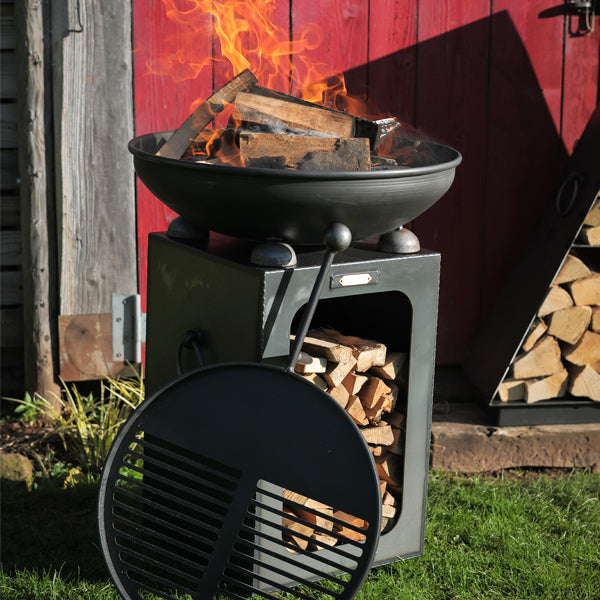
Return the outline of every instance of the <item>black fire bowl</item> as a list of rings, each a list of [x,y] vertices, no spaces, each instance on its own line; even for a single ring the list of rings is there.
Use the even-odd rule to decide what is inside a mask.
[[[342,223],[352,231],[352,240],[359,240],[396,229],[411,221],[438,201],[451,186],[462,155],[452,148],[431,142],[421,142],[416,149],[419,167],[353,172],[300,171],[250,168],[204,164],[155,156],[158,145],[172,132],[161,132],[139,136],[130,141],[128,147],[134,158],[134,168],[140,179],[157,198],[192,225],[202,230],[212,230],[226,235],[258,241],[277,240],[299,245],[322,245],[325,231],[331,223]]]

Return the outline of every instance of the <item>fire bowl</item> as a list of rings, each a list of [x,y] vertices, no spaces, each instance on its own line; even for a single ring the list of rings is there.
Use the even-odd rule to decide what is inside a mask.
[[[353,241],[396,229],[420,215],[442,197],[452,184],[456,168],[462,160],[461,155],[452,148],[428,141],[421,142],[415,150],[416,163],[420,166],[356,172],[303,171],[211,165],[155,156],[158,145],[172,132],[160,132],[139,136],[130,141],[128,147],[134,158],[134,168],[140,179],[159,200],[196,227],[236,237],[259,241],[278,240],[299,245],[322,245],[324,233],[330,224],[339,222],[351,229]]]

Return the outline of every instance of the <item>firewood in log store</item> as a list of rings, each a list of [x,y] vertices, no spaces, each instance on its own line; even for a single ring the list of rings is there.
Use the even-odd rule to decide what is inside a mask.
[[[574,255],[568,255],[565,260],[553,283],[557,285],[568,283],[580,279],[586,278],[591,275],[591,271],[583,261]]]
[[[329,387],[327,383],[323,378],[318,375],[314,373],[311,373],[302,375],[303,378],[309,381],[321,389],[325,391]]]
[[[525,398],[525,392],[524,381],[521,379],[506,378],[498,387],[498,396],[502,402],[522,400]]]
[[[334,362],[348,362],[352,360],[352,349],[347,346],[323,340],[313,336],[311,331],[303,342],[302,350],[312,355],[324,357],[328,360]],[[291,336],[292,342],[296,336]]]
[[[370,372],[384,379],[395,380],[400,374],[402,368],[406,361],[408,354],[403,352],[389,352],[386,356],[384,364],[380,366],[373,366],[370,370]]]
[[[586,244],[592,246],[600,246],[600,226],[594,227],[584,226],[581,230],[579,234],[578,239],[581,243]]]
[[[592,316],[589,328],[593,331],[596,332],[600,333],[600,307],[594,307],[592,310]]]
[[[550,288],[543,302],[538,311],[538,316],[542,317],[556,311],[573,305],[573,300],[569,293],[566,290],[559,286],[553,285]]]
[[[547,330],[547,326],[545,322],[540,319],[536,319],[532,324],[528,333],[525,340],[522,345],[522,350],[526,352],[532,349],[533,347],[541,337]]]
[[[336,387],[341,384],[346,377],[356,365],[356,359],[353,356],[349,361],[336,363],[330,362],[328,363],[326,371],[322,375],[331,387]]]
[[[569,391],[573,396],[588,398],[595,401],[600,401],[600,373],[588,365],[570,368]]]
[[[382,343],[354,336],[343,335],[338,331],[334,329],[322,328],[324,329],[313,330],[316,337],[350,347],[357,362],[355,370],[360,373],[364,372],[374,366],[380,366],[385,363],[387,351],[386,346]]]
[[[257,83],[257,79],[250,71],[246,69],[223,86],[197,108],[158,150],[156,154],[163,157],[175,159],[180,159],[198,135],[214,118],[218,114],[223,111],[226,106],[234,101],[239,92],[247,90]]]
[[[358,394],[364,407],[367,408],[373,408],[382,395],[389,394],[392,392],[391,388],[381,379],[377,377],[371,377],[363,387]]]
[[[571,306],[552,313],[548,318],[548,334],[562,341],[572,344],[576,343],[587,329],[591,321],[592,311],[591,306]]]
[[[352,138],[355,134],[355,121],[353,116],[343,112],[331,110],[315,104],[297,102],[292,100],[241,92],[236,96],[233,118],[244,125],[249,124],[267,127],[270,131],[313,134],[317,131],[318,135],[344,138]]]
[[[308,353],[301,352],[294,367],[294,371],[301,374],[318,373],[323,373],[326,371],[327,361],[324,357],[314,357],[307,354]]]
[[[564,346],[562,355],[564,359],[575,365],[582,366],[593,363],[600,360],[600,334],[588,330],[583,334],[578,342],[574,345]]]
[[[576,305],[583,306],[589,306],[600,305],[600,274],[593,274],[592,276],[584,279],[579,279],[568,284],[567,286]]]
[[[368,418],[367,418],[363,407],[359,397],[354,395],[355,396],[350,396],[348,403],[345,409],[346,411],[357,425],[361,426],[365,426],[369,424]]]
[[[366,530],[369,524],[363,519],[348,514],[337,509],[333,514],[334,518],[360,529]],[[347,538],[356,541],[360,541],[366,539],[366,535],[365,534],[345,526],[336,523],[333,530]]]
[[[391,394],[383,394],[372,408],[365,408],[365,413],[371,424],[375,425],[379,423],[385,413],[390,413],[394,407],[394,396]]]
[[[390,425],[386,424],[378,426],[365,427],[360,430],[363,437],[368,444],[374,445],[391,446],[394,442],[394,434]]]
[[[528,380],[524,382],[525,394],[525,401],[530,404],[538,401],[562,397],[566,394],[567,389],[568,373],[565,369],[557,373],[540,379]]]
[[[303,523],[297,521],[294,517],[296,516],[292,510],[284,505],[283,510],[288,516],[282,518],[282,526],[286,529],[283,536],[287,535],[293,543],[301,549],[305,550],[310,542],[310,539],[314,532],[313,528]],[[305,536],[309,539],[305,539],[300,535]]]
[[[402,459],[391,452],[388,452],[383,455],[375,459],[377,469],[380,480],[385,481],[388,485],[388,490],[395,490],[399,491],[401,484],[398,461],[402,462]]]
[[[326,389],[328,393],[342,408],[346,408],[347,405],[350,398],[350,394],[346,388],[341,384],[335,387]]]
[[[405,414],[396,410],[389,413],[391,414],[386,415],[385,420],[386,423],[392,426],[392,428],[397,429],[402,427],[405,419]]]
[[[588,212],[584,220],[584,224],[589,226],[596,227],[600,226],[600,194],[594,202],[593,206]]]
[[[356,395],[367,381],[368,376],[350,372],[344,379],[342,383],[348,390],[351,395]]]
[[[346,138],[320,137],[304,135],[276,134],[246,132],[242,131],[239,136],[240,153],[246,167],[255,168],[283,168],[307,171],[365,171],[370,170],[370,157],[369,144],[367,138]]]
[[[559,343],[554,339],[546,334],[530,351],[520,355],[516,358],[512,365],[513,379],[525,379],[538,377],[542,377],[556,373],[562,370],[561,353]]]

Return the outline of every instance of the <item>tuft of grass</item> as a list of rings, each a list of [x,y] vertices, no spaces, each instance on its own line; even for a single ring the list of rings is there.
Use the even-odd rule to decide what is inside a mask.
[[[133,378],[111,378],[101,381],[100,394],[99,398],[95,398],[93,394],[82,395],[75,385],[70,388],[63,383],[63,394],[50,399],[44,398],[37,394],[32,397],[28,394],[21,400],[12,399],[18,404],[15,412],[28,420],[43,420],[52,428],[48,436],[59,436],[64,448],[78,465],[71,475],[76,477],[78,471],[93,477],[100,472],[110,448],[118,432],[132,412],[143,401],[145,393],[143,377],[141,371]]]
[[[499,477],[480,476],[466,477],[437,473],[430,474],[424,556],[373,568],[356,600],[556,600],[597,600],[600,596],[600,474],[574,470],[567,474],[507,473]],[[48,481],[30,493],[23,487],[4,486],[2,497],[2,598],[10,600],[33,599],[39,600],[62,599],[117,600],[118,595],[110,582],[98,547],[96,527],[96,486],[89,484],[79,484],[65,490],[56,482]],[[283,592],[276,597],[291,598],[295,596]],[[307,591],[309,597],[320,597]]]

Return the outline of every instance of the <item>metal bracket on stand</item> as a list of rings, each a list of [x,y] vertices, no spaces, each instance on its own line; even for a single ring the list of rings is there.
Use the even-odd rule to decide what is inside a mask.
[[[112,347],[114,360],[134,363],[141,363],[142,357],[142,350],[141,346],[146,340],[146,314],[141,312],[141,295],[112,295]]]

